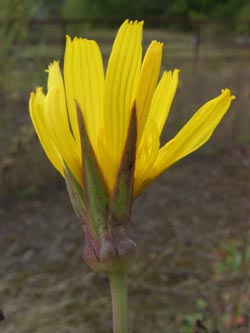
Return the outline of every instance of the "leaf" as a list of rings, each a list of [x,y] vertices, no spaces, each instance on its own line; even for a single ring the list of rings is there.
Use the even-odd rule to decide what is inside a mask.
[[[73,207],[78,219],[79,223],[83,224],[85,223],[86,215],[86,208],[84,202],[83,196],[82,189],[78,182],[76,180],[71,171],[68,167],[64,160],[65,169],[64,167],[65,176],[65,180],[70,199]]]
[[[76,103],[78,121],[81,140],[82,150],[82,160],[83,182],[83,197],[85,204],[86,210],[86,214],[87,222],[96,235],[97,236],[101,229],[107,225],[109,197],[108,189],[103,176],[101,168],[98,163],[96,156],[90,141],[82,114],[79,106],[77,102]]]

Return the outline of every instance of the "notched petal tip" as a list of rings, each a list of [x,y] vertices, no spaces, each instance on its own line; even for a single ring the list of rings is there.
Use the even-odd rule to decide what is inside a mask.
[[[61,63],[57,60],[54,60],[53,62],[49,64],[48,69],[50,70],[56,68],[58,68],[60,64]]]
[[[160,42],[156,40],[155,40],[153,41],[152,41],[148,47],[147,52],[146,50],[145,57],[146,57],[149,52],[153,54],[156,57],[160,57],[160,63],[161,61],[163,46],[164,45],[163,42]]]
[[[157,47],[155,46],[159,47],[163,47],[164,43],[156,40],[152,40],[154,41],[151,41],[150,45],[154,46]]]
[[[177,79],[177,80],[179,79],[179,75],[180,71],[179,69],[175,69],[173,70],[164,70],[162,74],[162,78],[168,75],[170,75],[171,79]]]
[[[74,44],[78,43],[82,41],[89,40],[87,38],[77,37],[75,36],[72,41],[73,45]]]
[[[163,72],[163,75],[167,75],[167,74],[171,75],[172,80],[173,79],[177,79],[177,80],[179,79],[179,75],[180,71],[179,69],[175,69],[173,70],[168,70]]]
[[[37,87],[36,88],[36,93],[41,93],[39,92],[43,93],[43,87],[39,86]]]
[[[224,97],[229,97],[231,101],[236,99],[236,96],[231,94],[231,90],[227,88],[221,90],[221,95]]]
[[[65,36],[66,40],[66,42],[69,41],[67,42],[71,42],[71,35],[70,37],[67,33]]]
[[[60,64],[61,63],[57,60],[55,60],[49,64],[47,69],[43,70],[45,71],[45,73],[49,74],[53,69],[58,68],[59,68]]]
[[[130,26],[135,25],[136,25],[140,27],[142,27],[144,25],[144,21],[142,20],[143,21],[133,20],[126,19],[120,27],[120,28],[126,25],[132,25]]]
[[[30,99],[34,99],[35,98],[38,96],[42,96],[44,97],[45,95],[43,91],[43,87],[37,86],[39,87],[36,87],[35,91],[31,92],[30,95]]]

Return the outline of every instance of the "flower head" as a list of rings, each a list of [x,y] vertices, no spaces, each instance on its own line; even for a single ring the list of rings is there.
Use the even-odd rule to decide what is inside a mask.
[[[54,61],[48,68],[48,80],[47,95],[44,94],[42,88],[37,88],[35,93],[31,93],[30,102],[30,112],[33,123],[44,150],[54,166],[65,178],[72,202],[79,217],[90,221],[85,228],[87,243],[85,247],[85,258],[93,264],[93,255],[99,252],[98,259],[106,262],[119,246],[111,240],[115,237],[122,244],[119,259],[125,250],[130,253],[132,248],[130,241],[124,243],[124,229],[120,229],[120,225],[126,225],[129,215],[132,199],[142,191],[144,187],[174,163],[197,149],[207,141],[228,109],[233,98],[228,89],[224,89],[219,96],[203,105],[171,141],[160,147],[160,137],[170,109],[178,84],[179,71],[164,71],[159,79],[163,44],[156,41],[151,42],[142,60],[142,34],[143,22],[132,22],[127,20],[121,25],[114,42],[106,71],[104,72],[102,57],[97,43],[92,40],[67,37],[63,73],[62,77],[58,61]],[[107,238],[111,239],[110,244]]]
[[[142,61],[142,22],[133,22],[125,21],[120,28],[115,39],[106,72],[104,73],[102,58],[99,48],[95,41],[86,39],[76,38],[72,40],[67,36],[66,48],[64,62],[64,79],[61,74],[58,61],[53,62],[48,69],[48,91],[45,96],[41,88],[37,88],[36,92],[31,94],[30,103],[30,111],[32,120],[42,145],[48,157],[59,172],[65,177],[65,162],[77,181],[81,186],[83,181],[82,174],[81,141],[79,130],[75,100],[79,104],[91,143],[100,166],[109,191],[113,189],[127,134],[132,108],[135,103],[137,120],[137,137],[136,160],[134,178],[134,194],[139,193],[145,185],[151,181],[178,160],[191,153],[206,142],[228,109],[233,98],[228,89],[222,90],[221,95],[204,104],[174,138],[160,148],[160,136],[165,123],[177,88],[179,71],[164,71],[158,82],[162,57],[162,43],[154,41],[150,44]]]

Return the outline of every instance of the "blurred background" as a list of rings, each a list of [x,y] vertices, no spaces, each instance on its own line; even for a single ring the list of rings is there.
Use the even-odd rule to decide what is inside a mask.
[[[82,261],[83,236],[68,199],[64,182],[47,159],[39,144],[29,117],[28,106],[29,94],[38,86],[43,86],[46,92],[46,68],[54,59],[63,64],[65,35],[86,37],[98,41],[106,64],[117,29],[126,18],[144,20],[143,49],[154,39],[165,42],[162,70],[180,69],[180,83],[162,139],[163,143],[174,135],[189,118],[203,103],[219,94],[222,88],[230,88],[237,98],[210,141],[202,149],[175,165],[150,186],[135,202],[132,219],[132,234],[138,245],[138,257],[129,277],[129,307],[130,332],[207,332],[250,332],[250,297],[249,282],[250,248],[249,230],[250,224],[250,109],[250,0],[175,0],[170,1],[150,0],[125,1],[117,0],[0,0],[0,253],[0,330],[5,333],[92,332],[111,332],[111,311],[108,284],[105,278],[90,271]]]

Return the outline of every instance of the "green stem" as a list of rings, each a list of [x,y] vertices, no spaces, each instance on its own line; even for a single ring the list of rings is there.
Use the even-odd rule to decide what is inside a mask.
[[[109,275],[109,279],[111,292],[112,303],[113,317],[113,333],[127,333],[127,322],[128,324],[127,317],[127,274],[125,273],[114,273]]]

